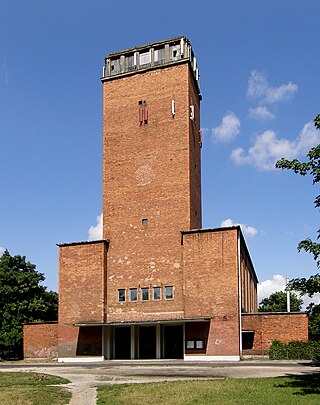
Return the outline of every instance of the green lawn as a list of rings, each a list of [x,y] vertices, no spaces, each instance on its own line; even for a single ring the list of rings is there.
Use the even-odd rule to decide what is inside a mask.
[[[109,387],[99,387],[97,404],[102,405],[106,404],[111,405],[140,405],[144,404],[153,405],[200,405],[249,404],[262,405],[266,404],[270,405],[289,404],[320,404],[320,374],[280,378],[231,379],[204,381],[167,382],[159,383],[122,385]]]
[[[69,381],[58,377],[42,374],[17,372],[0,372],[0,405],[45,405],[49,404],[52,405],[68,404],[71,398],[71,393],[61,387],[51,387],[50,385],[70,383]]]

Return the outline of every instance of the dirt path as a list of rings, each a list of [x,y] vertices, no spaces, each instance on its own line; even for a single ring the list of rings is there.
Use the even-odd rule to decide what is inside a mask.
[[[320,373],[320,367],[309,364],[305,364],[293,363],[289,364],[273,363],[273,365],[253,365],[243,363],[240,365],[218,367],[213,365],[190,366],[186,365],[161,365],[157,364],[143,365],[136,364],[128,365],[111,365],[92,364],[89,366],[81,365],[37,364],[29,365],[25,364],[13,365],[2,363],[0,366],[0,371],[15,372],[21,371],[43,373],[58,376],[67,379],[72,382],[63,386],[71,390],[72,398],[69,405],[96,405],[96,387],[103,386],[128,383],[147,383],[182,380],[201,379],[242,378],[287,376],[298,375],[310,373]]]

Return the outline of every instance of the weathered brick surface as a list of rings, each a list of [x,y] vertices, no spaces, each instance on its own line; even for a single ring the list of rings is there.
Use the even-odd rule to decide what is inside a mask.
[[[59,353],[59,357],[67,357],[76,356],[79,333],[79,328],[71,325],[75,323],[94,322],[104,322],[105,318],[106,291],[107,245],[104,241],[92,243],[83,243],[64,245],[60,245],[59,250]]]
[[[213,231],[183,234],[183,255],[184,263],[183,267],[184,279],[184,308],[186,317],[208,317],[212,318],[210,326],[206,355],[239,355],[239,312],[238,289],[238,261],[237,246],[238,228]]]
[[[110,240],[108,260],[107,320],[111,321],[183,318],[183,304],[181,258],[181,239],[180,230],[201,226],[201,204],[200,197],[199,98],[195,90],[188,63],[185,63],[106,81],[103,85],[104,90],[103,163],[103,211],[104,223],[103,236]],[[174,300],[117,303],[117,292],[118,288],[143,287],[164,286],[173,284],[175,291]],[[147,124],[139,125],[138,100],[147,101],[149,115]],[[189,117],[191,103],[195,104],[195,123]],[[172,117],[171,102],[174,97],[175,103],[175,116]],[[143,217],[149,220],[147,225],[142,224]]]
[[[24,358],[55,358],[58,356],[58,352],[57,348],[58,344],[58,323],[41,323],[37,324],[28,324],[24,325],[23,332],[23,338]]]
[[[255,331],[254,334],[253,351],[269,350],[273,340],[279,340],[284,343],[288,343],[292,341],[304,341],[308,340],[308,319],[306,314],[302,313],[260,313],[256,314],[242,314],[242,330],[251,331],[251,330]]]

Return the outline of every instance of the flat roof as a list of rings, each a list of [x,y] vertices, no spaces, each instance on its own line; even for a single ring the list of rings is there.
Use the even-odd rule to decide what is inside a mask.
[[[65,243],[57,243],[56,245],[60,247],[66,246],[81,245],[91,244],[102,243],[109,244],[109,240],[107,239],[101,239],[103,240],[86,241],[71,242]]]
[[[209,322],[211,318],[207,317],[199,317],[197,318],[186,318],[166,319],[156,320],[134,321],[127,321],[105,322],[82,322],[70,324],[67,325],[82,327],[99,326],[118,326],[141,325],[146,325],[167,324],[193,322]]]
[[[188,43],[190,44],[190,41],[184,36],[177,36],[179,37],[175,37],[146,44],[140,45],[122,50],[109,53],[106,57],[106,59],[109,58],[113,58],[120,55],[133,52],[133,51],[137,51],[142,50],[146,48],[155,47],[168,43],[172,42],[179,41],[183,39]]]

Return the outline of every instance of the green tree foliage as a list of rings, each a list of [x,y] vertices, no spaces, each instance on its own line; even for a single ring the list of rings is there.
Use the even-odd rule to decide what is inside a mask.
[[[307,308],[308,312],[308,318],[309,336],[309,340],[318,341],[320,341],[320,305],[314,305],[312,304]]]
[[[287,293],[282,291],[278,291],[270,295],[269,297],[262,300],[259,305],[259,312],[287,312]],[[297,297],[296,293],[290,292],[290,309],[292,312],[296,312],[300,311],[302,306],[303,300]]]
[[[307,155],[308,161],[306,162],[301,162],[296,159],[292,160],[287,160],[283,158],[276,163],[276,168],[292,170],[296,173],[303,176],[310,174],[313,178],[313,184],[320,183],[320,144],[310,150]],[[290,286],[292,289],[301,291],[303,294],[307,294],[311,297],[316,293],[320,292],[320,274],[319,273],[312,275],[309,279],[303,278],[297,278],[290,280]],[[307,238],[307,239],[301,241],[298,245],[298,251],[304,250],[312,254],[316,262],[318,269],[320,268],[320,243]],[[316,128],[320,130],[320,114],[315,117],[314,122]],[[317,195],[314,202],[316,208],[320,208],[320,195]],[[320,236],[320,229],[318,229],[318,235],[317,239],[319,240]]]
[[[0,258],[0,358],[21,358],[23,353],[22,347],[23,329],[23,323],[27,322],[46,321],[52,321],[57,320],[58,296],[56,292],[50,291],[46,291],[46,287],[39,284],[44,281],[44,275],[36,270],[36,266],[26,261],[25,257],[20,255],[10,256],[9,252],[6,250]]]

